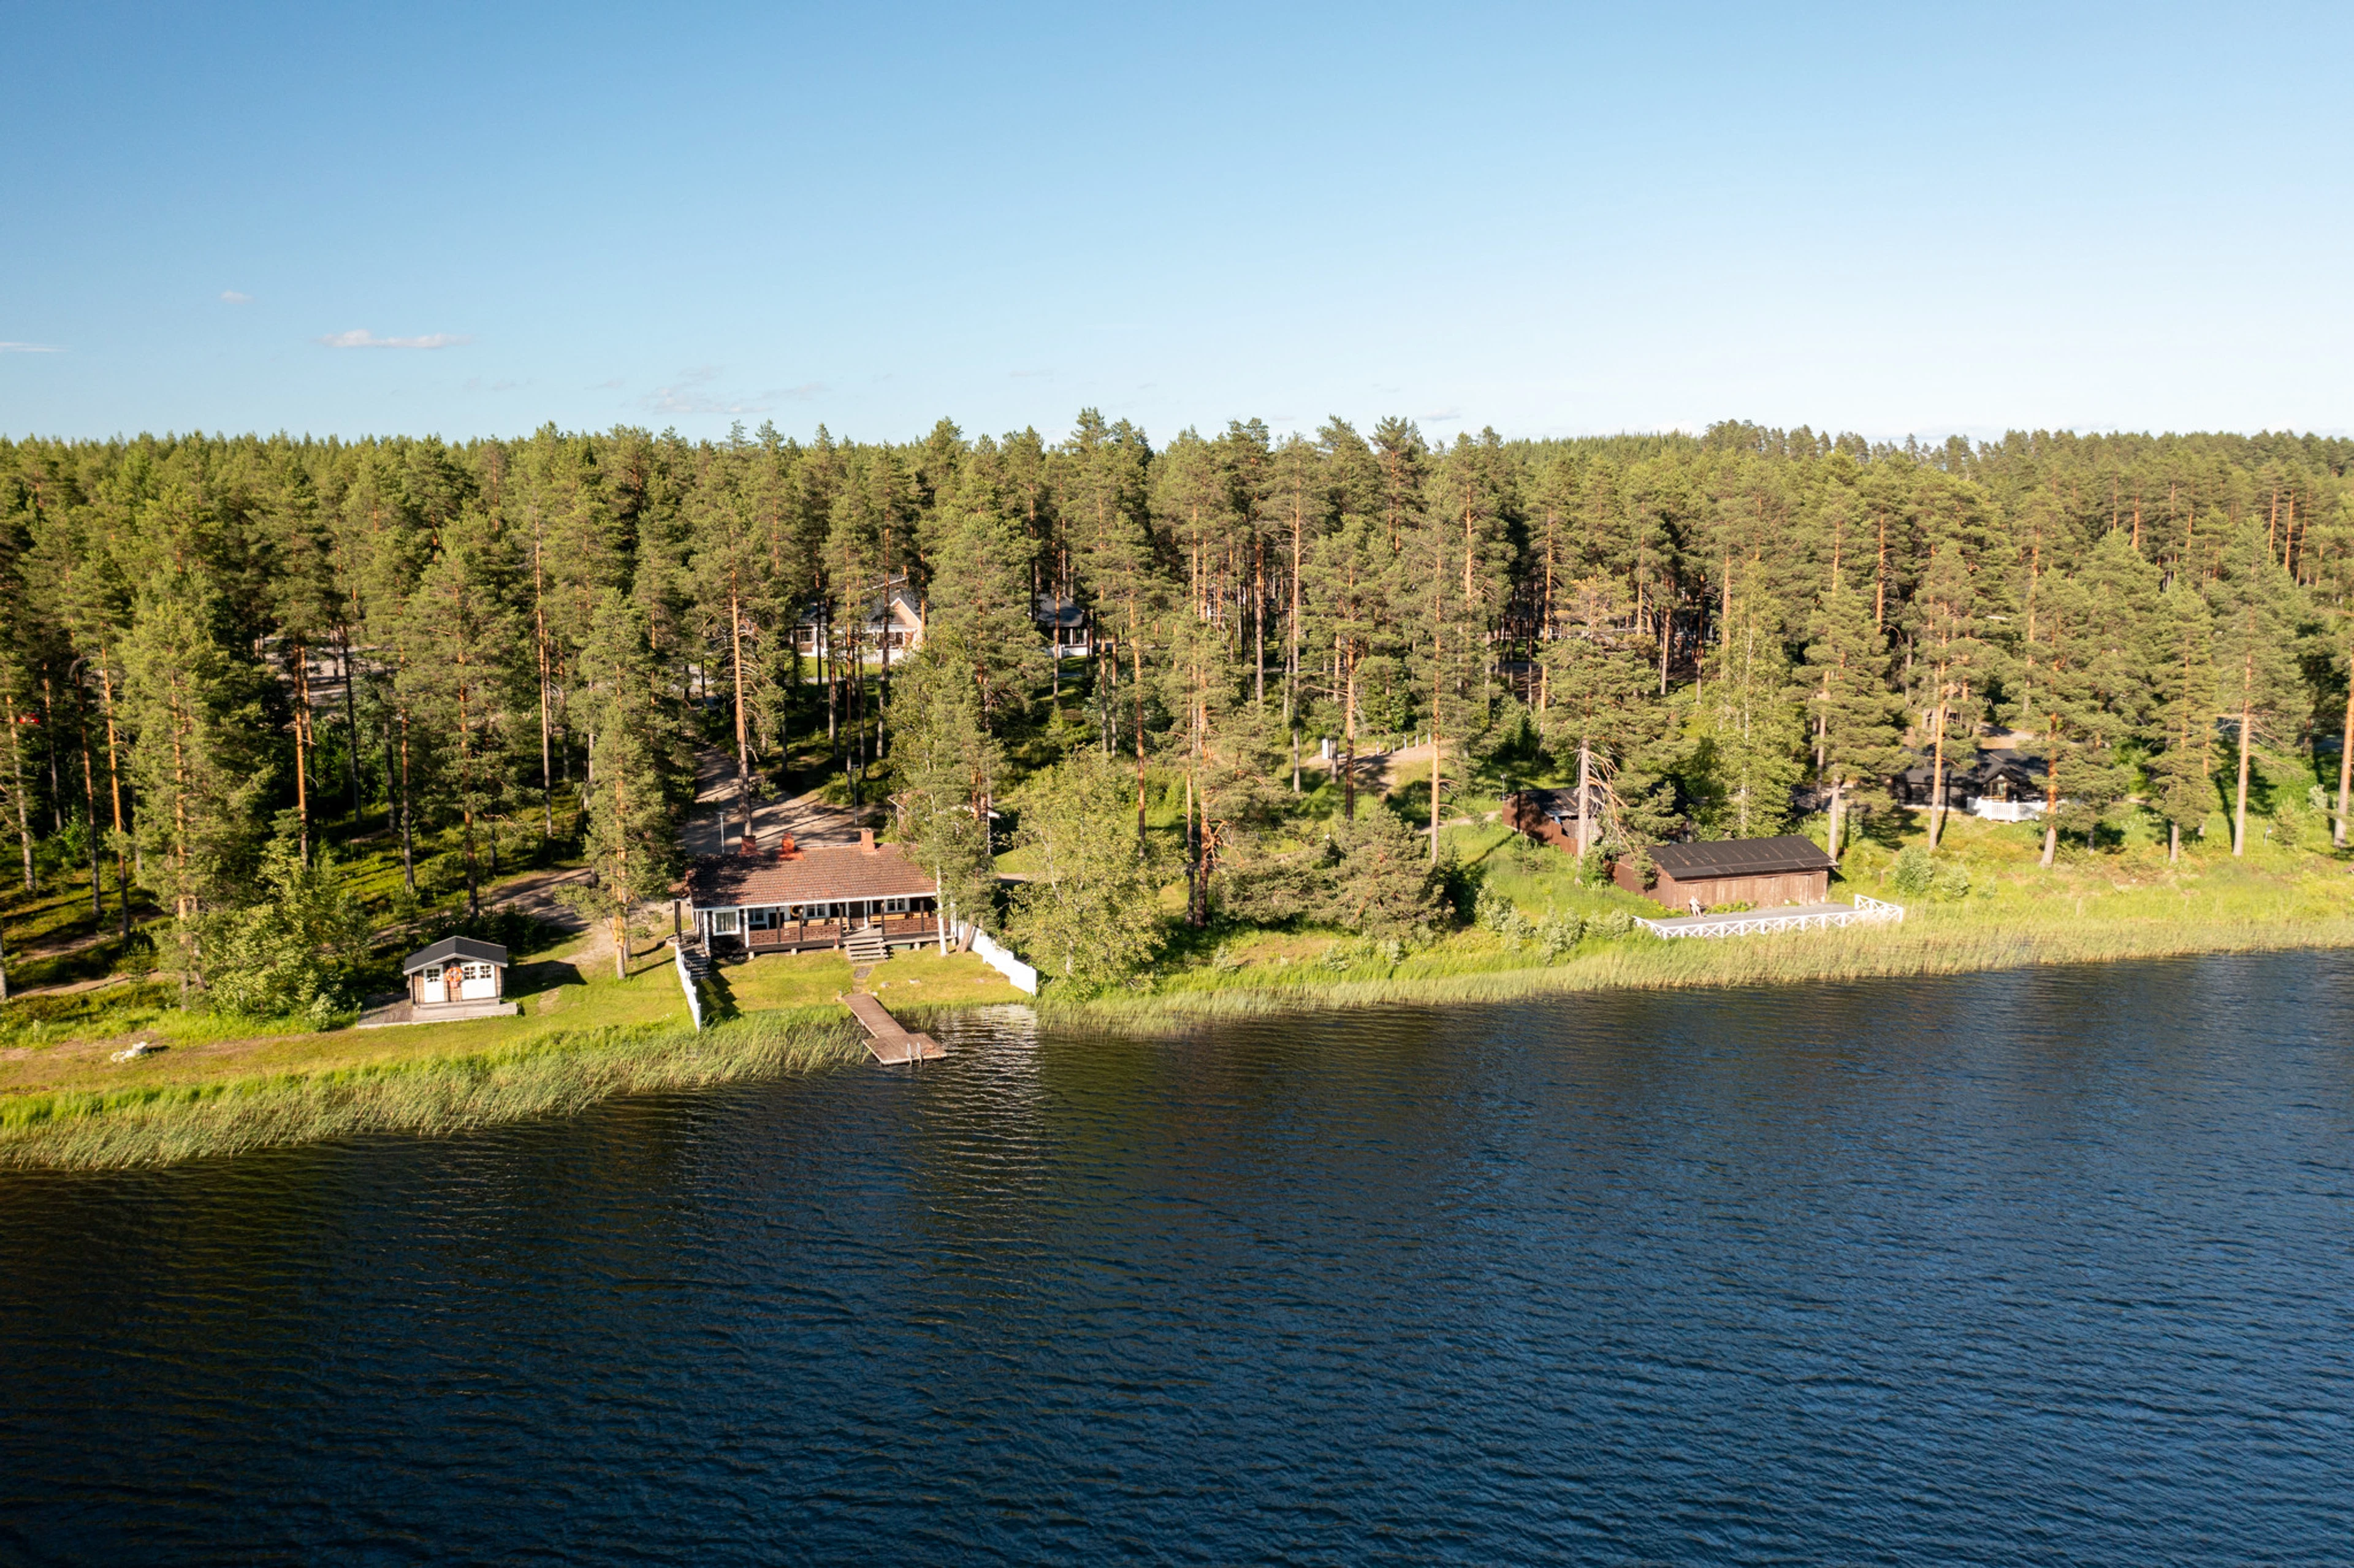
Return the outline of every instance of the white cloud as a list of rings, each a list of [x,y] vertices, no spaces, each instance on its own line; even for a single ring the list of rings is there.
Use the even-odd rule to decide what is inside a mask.
[[[746,394],[716,395],[702,390],[718,378],[718,367],[706,366],[681,371],[672,386],[660,387],[642,400],[645,407],[656,412],[673,414],[719,414],[738,415],[770,412],[779,401],[807,401],[826,391],[826,384],[811,382],[786,388],[769,388]]]
[[[43,354],[62,353],[62,349],[56,346],[26,343],[0,341],[0,353]]]
[[[367,348],[435,349],[469,344],[473,341],[471,335],[444,334],[435,334],[405,337],[377,337],[366,329],[355,329],[321,337],[317,341],[325,345],[339,349]]]
[[[221,302],[239,305],[252,302],[253,295],[234,290],[222,291],[218,297]]]

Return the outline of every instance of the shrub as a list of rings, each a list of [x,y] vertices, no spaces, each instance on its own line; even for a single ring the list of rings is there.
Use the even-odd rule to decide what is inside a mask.
[[[1898,894],[1909,896],[1918,896],[1929,891],[1939,869],[1935,860],[1923,846],[1914,845],[1905,848],[1898,854],[1888,874],[1889,886]]]
[[[1549,911],[1547,916],[1537,926],[1537,938],[1548,959],[1559,959],[1574,949],[1583,936],[1585,923],[1583,917],[1575,913],[1555,915]]]

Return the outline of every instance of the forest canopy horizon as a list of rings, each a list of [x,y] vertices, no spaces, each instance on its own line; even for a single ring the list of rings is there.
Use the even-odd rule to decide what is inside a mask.
[[[1578,834],[1628,850],[1684,834],[1770,835],[1820,810],[1833,853],[1904,768],[1962,767],[1987,726],[2020,735],[2044,791],[2044,856],[2145,815],[2177,846],[2220,811],[2240,853],[2271,757],[2303,756],[2335,842],[2344,843],[2349,729],[2349,440],[2303,435],[2031,433],[1903,445],[1727,421],[1700,433],[1431,443],[1405,418],[1278,437],[1256,418],[1152,441],[1088,408],[1066,435],[969,436],[949,420],[906,443],[787,438],[769,426],[710,441],[630,428],[477,440],[204,436],[0,440],[0,700],[11,743],[0,776],[31,885],[37,840],[75,833],[126,931],[133,881],[167,914],[190,986],[205,986],[213,952],[266,949],[256,910],[351,936],[312,865],[322,823],[381,809],[415,888],[420,835],[446,833],[470,906],[517,835],[579,832],[606,919],[670,888],[699,747],[727,755],[743,800],[802,748],[854,804],[880,806],[965,908],[999,919],[992,856],[1015,843],[1064,867],[1003,905],[1003,920],[1047,973],[1106,980],[1147,960],[1150,943],[1109,937],[1161,878],[1184,877],[1184,918],[1351,920],[1408,938],[1436,916],[1430,873],[1448,803],[1480,780],[1571,781],[1596,805]],[[1404,738],[1434,739],[1423,778],[1366,821],[1353,758]],[[899,593],[921,626],[919,649],[882,635],[877,608]],[[1338,798],[1313,806],[1304,779],[1329,737]],[[1150,802],[1182,789],[1182,832],[1153,832]]]

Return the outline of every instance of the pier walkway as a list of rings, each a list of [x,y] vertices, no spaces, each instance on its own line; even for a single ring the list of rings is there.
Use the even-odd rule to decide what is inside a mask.
[[[946,1050],[929,1035],[905,1030],[878,999],[862,992],[853,992],[840,998],[867,1033],[866,1046],[878,1063],[896,1065],[916,1061],[941,1059]]]

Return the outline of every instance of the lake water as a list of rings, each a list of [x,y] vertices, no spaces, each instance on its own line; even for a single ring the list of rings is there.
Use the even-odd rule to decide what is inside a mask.
[[[0,1558],[11,1562],[349,1561],[869,1562],[2346,1563],[2354,1546],[2354,955],[2296,954],[1782,990],[1624,996],[1223,1024],[1178,1042],[1066,1037],[1004,1016],[949,1028],[950,1060],[608,1106],[574,1118],[434,1141],[370,1140],[136,1174],[0,1177]]]

